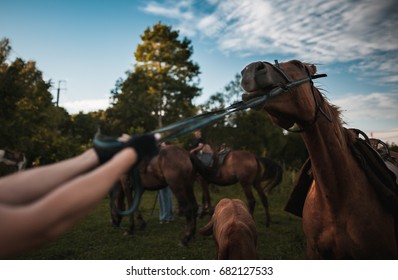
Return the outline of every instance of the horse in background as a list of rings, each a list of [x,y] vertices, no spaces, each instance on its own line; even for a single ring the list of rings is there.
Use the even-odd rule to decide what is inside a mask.
[[[222,157],[219,157],[217,153],[210,153],[212,158],[213,163],[212,167],[205,166],[203,162],[195,155],[191,154],[191,159],[194,166],[200,175],[199,181],[202,186],[203,196],[203,207],[205,212],[211,212],[211,199],[209,189],[209,183],[221,186],[228,186],[238,183],[241,185],[247,200],[250,213],[253,214],[256,202],[255,198],[250,187],[253,187],[257,191],[266,214],[266,226],[269,227],[270,221],[269,207],[267,194],[282,181],[283,170],[279,164],[269,158],[259,157],[248,151],[236,150],[226,151]],[[210,151],[210,148],[205,145],[204,150]],[[263,181],[267,184],[262,186]]]
[[[216,246],[216,255],[217,259],[230,260],[235,260],[242,259],[251,260],[257,258],[257,241],[258,235],[255,223],[252,216],[244,202],[239,199],[228,199],[224,198],[216,205],[214,213],[210,221],[206,225],[199,229],[199,234],[206,236],[213,235]]]
[[[177,200],[178,207],[182,212],[186,219],[184,236],[181,241],[182,245],[187,245],[189,241],[193,238],[196,232],[196,220],[198,207],[194,193],[194,183],[196,179],[196,172],[193,167],[188,152],[180,147],[173,145],[168,145],[161,148],[158,155],[149,162],[144,161],[137,167],[139,179],[139,183],[144,191],[156,191],[169,186]],[[114,193],[111,200],[111,211],[112,223],[116,226],[120,224],[121,219],[120,210],[124,210],[123,195],[127,201],[127,207],[130,208],[132,204],[134,192],[137,182],[134,181],[133,174],[130,172],[127,177],[121,178],[114,189]],[[134,229],[134,218],[132,214],[130,217],[130,226],[127,233],[132,234]],[[138,218],[141,223],[141,227],[145,226],[141,216],[138,212]]]
[[[283,128],[300,132],[309,153],[312,178],[308,180],[309,188],[305,193],[302,207],[300,212],[307,245],[307,257],[313,259],[397,259],[398,253],[397,203],[391,203],[391,208],[386,205],[379,195],[376,184],[368,174],[371,170],[364,171],[356,152],[359,139],[355,133],[343,127],[339,109],[328,102],[321,92],[314,85],[312,79],[317,77],[315,65],[294,60],[283,63],[254,62],[248,65],[242,70],[242,87],[245,91],[241,98],[246,101],[256,98],[263,98],[264,102],[256,108],[267,112],[275,124]],[[384,178],[390,181],[391,193],[394,194],[392,178]]]
[[[0,163],[11,166],[15,166],[16,167],[18,172],[24,170],[26,166],[27,160],[24,154],[20,152],[14,151],[7,149],[3,149],[5,150],[0,150]]]

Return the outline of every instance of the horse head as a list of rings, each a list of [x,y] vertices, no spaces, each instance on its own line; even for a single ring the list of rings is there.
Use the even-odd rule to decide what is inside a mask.
[[[319,102],[323,99],[318,90],[313,86],[312,79],[316,77],[316,73],[317,69],[315,65],[301,62],[297,60],[292,60],[287,62],[273,64],[266,62],[255,62],[248,65],[241,72],[242,76],[241,85],[245,92],[241,97],[245,101],[262,96],[268,97],[261,108],[267,111],[274,122],[283,128],[288,129],[297,124],[301,127],[305,127],[313,123],[316,119],[320,107]]]
[[[25,153],[10,150],[8,149],[3,149],[5,150],[0,150],[0,164],[1,162],[7,165],[16,166],[18,169],[18,171],[24,170],[27,162],[27,160],[24,154]]]

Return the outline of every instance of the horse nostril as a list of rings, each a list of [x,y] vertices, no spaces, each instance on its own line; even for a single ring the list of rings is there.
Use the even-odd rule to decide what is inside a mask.
[[[245,91],[250,92],[257,90],[261,87],[260,86],[259,81],[261,84],[261,77],[267,74],[267,69],[266,64],[260,61],[256,62],[254,62],[245,67],[242,72],[241,86]]]

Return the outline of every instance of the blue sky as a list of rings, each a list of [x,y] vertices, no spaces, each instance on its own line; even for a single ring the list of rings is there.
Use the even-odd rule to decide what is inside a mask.
[[[91,111],[108,107],[108,99],[117,79],[126,77],[125,71],[133,69],[135,50],[145,29],[160,21],[179,31],[181,36],[191,40],[194,51],[193,59],[201,68],[201,80],[202,96],[194,101],[198,104],[202,103],[211,95],[223,89],[246,64],[262,59],[267,61],[297,59],[317,64],[319,73],[327,73],[328,77],[317,81],[317,85],[326,90],[329,101],[343,108],[343,118],[348,127],[357,127],[386,141],[398,143],[398,6],[394,0],[353,1],[345,0],[321,1],[258,0],[146,1],[137,0],[109,1],[28,1],[2,1],[0,14],[0,36],[9,38],[13,49],[11,61],[17,56],[27,60],[35,60],[45,79],[54,82],[53,94],[61,79],[60,104],[71,113]]]

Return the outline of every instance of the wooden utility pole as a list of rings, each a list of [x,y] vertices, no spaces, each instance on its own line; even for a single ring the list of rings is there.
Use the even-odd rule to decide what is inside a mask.
[[[59,80],[58,84],[57,93],[56,103],[55,103],[57,108],[58,106],[59,108],[59,99],[61,88],[61,83],[64,82],[66,85],[66,80]],[[62,88],[64,90],[66,90],[66,86],[65,88]]]

